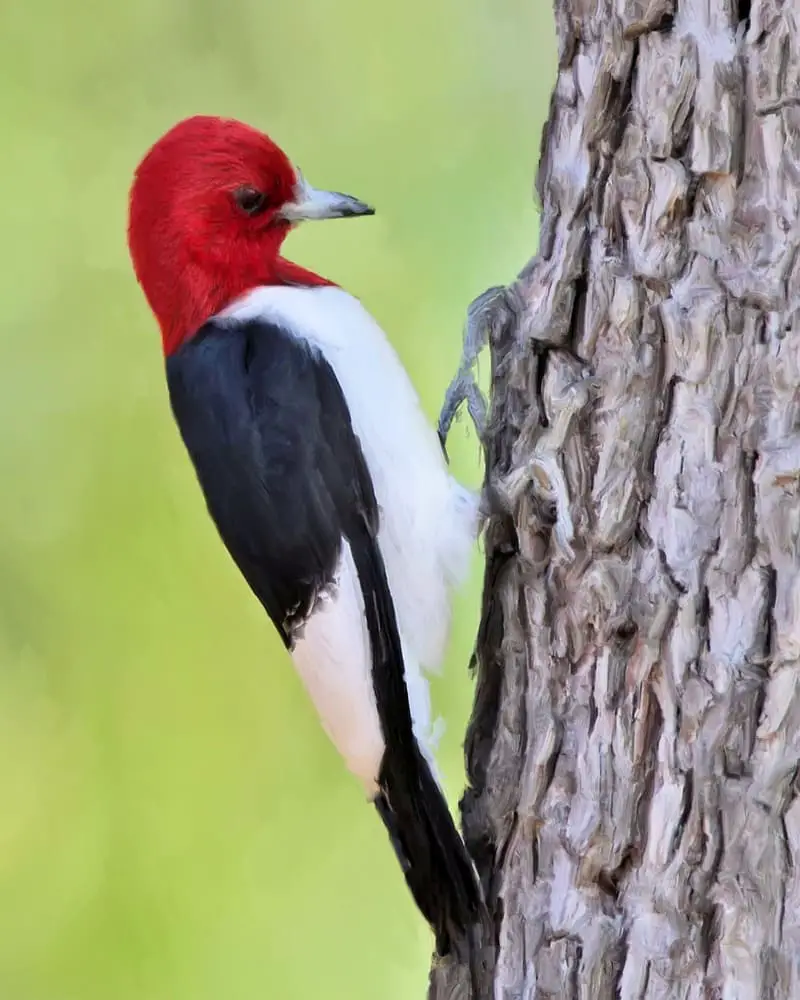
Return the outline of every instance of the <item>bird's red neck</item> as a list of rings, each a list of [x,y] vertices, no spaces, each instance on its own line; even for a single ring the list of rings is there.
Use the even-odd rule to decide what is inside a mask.
[[[170,356],[192,337],[203,324],[231,303],[255,287],[270,285],[317,287],[331,286],[336,284],[282,257],[277,257],[269,266],[265,265],[263,258],[238,266],[233,273],[212,273],[206,267],[186,269],[181,288],[151,286],[151,307],[159,320],[164,354]]]

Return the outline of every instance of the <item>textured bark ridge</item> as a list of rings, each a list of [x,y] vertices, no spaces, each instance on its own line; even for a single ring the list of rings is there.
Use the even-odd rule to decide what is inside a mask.
[[[487,435],[486,571],[482,621],[476,647],[477,694],[466,746],[469,785],[462,804],[465,836],[481,873],[493,922],[472,970],[445,961],[431,972],[432,999],[655,998],[800,998],[800,804],[797,799],[800,734],[800,6],[792,0],[556,0],[559,70],[543,140],[536,188],[542,205],[540,250],[495,308],[491,334],[493,388]]]

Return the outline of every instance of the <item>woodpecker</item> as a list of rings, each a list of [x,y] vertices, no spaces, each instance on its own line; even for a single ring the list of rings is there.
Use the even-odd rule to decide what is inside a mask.
[[[468,938],[483,911],[480,884],[436,777],[428,687],[424,674],[439,668],[448,638],[452,592],[465,576],[478,525],[478,498],[451,476],[436,432],[426,421],[415,388],[384,333],[355,296],[280,254],[285,237],[302,220],[371,216],[374,209],[350,195],[314,189],[270,137],[236,120],[198,115],[176,124],[151,147],[136,169],[129,197],[128,244],[135,274],[160,328],[172,412],[218,534],[287,648],[326,733],[384,822],[413,898],[432,929],[441,956]]]

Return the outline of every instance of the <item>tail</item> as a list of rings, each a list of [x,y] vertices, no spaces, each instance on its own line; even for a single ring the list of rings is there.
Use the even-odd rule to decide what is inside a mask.
[[[441,957],[468,946],[471,929],[480,921],[482,910],[482,894],[472,862],[453,820],[444,797],[422,753],[417,747],[413,762],[405,756],[398,761],[388,749],[384,758],[379,779],[380,791],[375,801],[376,808],[387,829],[415,903],[434,931],[437,951]]]
[[[374,803],[388,831],[414,900],[435,933],[437,952],[443,956],[452,950],[469,954],[472,928],[482,920],[482,896],[475,869],[455,825],[442,792],[415,738],[406,682],[402,646],[383,560],[376,539],[365,522],[355,522],[351,527],[349,539],[363,595],[364,611],[372,654],[372,680],[385,747],[378,779],[379,793]]]

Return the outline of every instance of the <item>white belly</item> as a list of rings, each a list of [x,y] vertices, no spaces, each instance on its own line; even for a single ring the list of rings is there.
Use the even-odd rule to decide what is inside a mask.
[[[225,312],[239,319],[262,318],[275,322],[318,348],[330,364],[342,388],[371,475],[382,518],[379,537],[406,657],[406,676],[415,727],[424,744],[431,721],[427,685],[418,667],[436,670],[443,659],[450,625],[450,589],[465,575],[476,528],[476,499],[449,475],[436,434],[427,421],[412,384],[385,335],[360,302],[339,288],[261,287],[251,292]],[[326,696],[320,678],[326,667],[309,665],[316,655],[321,660],[331,660],[330,638],[321,639],[322,629],[309,630],[297,666],[333,740],[345,758],[359,756],[343,735],[337,738],[324,718]],[[368,644],[361,649],[358,671],[371,679]],[[353,681],[352,697],[365,698],[363,683]],[[341,668],[333,672],[342,678]]]

